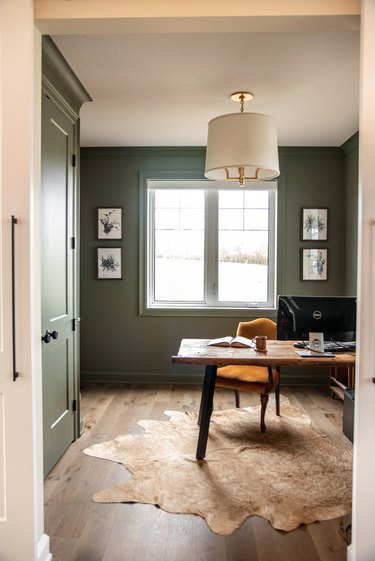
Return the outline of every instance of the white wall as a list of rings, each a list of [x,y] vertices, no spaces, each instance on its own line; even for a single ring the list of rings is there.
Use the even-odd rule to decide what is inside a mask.
[[[375,467],[375,386],[371,378],[375,376],[375,326],[374,322],[375,312],[375,138],[375,4],[374,0],[362,0],[360,106],[360,154],[359,166],[360,184],[359,207],[359,247],[358,292],[359,311],[358,316],[358,358],[356,375],[353,491],[352,542],[348,557],[351,561],[375,561],[375,485],[374,481]]]

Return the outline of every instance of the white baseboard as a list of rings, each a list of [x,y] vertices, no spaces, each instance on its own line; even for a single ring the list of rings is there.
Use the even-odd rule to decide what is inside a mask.
[[[350,544],[349,546],[348,544],[347,551],[347,561],[354,561],[352,554],[352,544]]]
[[[37,552],[37,561],[52,561],[52,555],[50,552],[50,540],[48,535],[47,534],[43,534],[40,539],[38,543]]]

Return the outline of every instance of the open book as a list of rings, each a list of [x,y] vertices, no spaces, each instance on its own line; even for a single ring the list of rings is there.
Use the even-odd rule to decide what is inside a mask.
[[[211,346],[230,347],[228,346],[236,347],[254,347],[254,344],[252,340],[244,337],[238,336],[236,337],[227,336],[218,338],[212,340],[207,344]]]

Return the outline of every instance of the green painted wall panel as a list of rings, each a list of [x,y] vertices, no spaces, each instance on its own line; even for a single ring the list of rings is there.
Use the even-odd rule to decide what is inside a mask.
[[[177,351],[180,339],[184,337],[208,338],[234,333],[240,317],[158,317],[138,316],[139,265],[139,173],[158,171],[200,172],[203,178],[205,152],[202,148],[86,148],[81,150],[81,316],[81,367],[83,379],[137,380],[137,373],[140,380],[177,375],[186,381],[186,376],[200,376],[202,368],[172,366],[169,357]],[[279,197],[279,258],[280,268],[278,293],[337,295],[346,294],[345,276],[347,268],[345,247],[346,195],[346,162],[344,152],[338,148],[280,148],[280,165],[282,172]],[[318,245],[329,249],[329,281],[300,282],[300,248],[315,247],[314,242],[300,242],[300,208],[310,206],[329,207],[329,240]],[[109,246],[110,242],[100,243],[96,233],[96,208],[103,206],[121,206],[124,210],[124,240],[112,244],[123,248],[123,280],[96,280],[96,248],[101,245]]]
[[[280,160],[281,168],[286,174],[285,217],[285,232],[281,258],[285,264],[285,286],[281,288],[288,294],[325,295],[340,295],[344,293],[345,283],[343,266],[345,258],[344,236],[345,190],[345,178],[344,155],[340,149],[289,149],[281,150]],[[300,221],[302,207],[308,208],[323,207],[328,207],[328,241],[300,241]],[[328,281],[300,281],[300,252],[302,248],[328,248]]]
[[[357,286],[357,255],[358,233],[358,203],[359,177],[358,154],[359,149],[358,144],[358,133],[348,140],[342,147],[345,154],[345,160],[346,166],[345,170],[346,180],[346,198],[345,227],[345,245],[346,257],[345,261],[346,267],[345,273],[346,291],[347,296],[356,294]]]

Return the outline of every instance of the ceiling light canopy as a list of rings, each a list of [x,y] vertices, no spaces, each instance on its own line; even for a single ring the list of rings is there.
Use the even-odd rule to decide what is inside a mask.
[[[208,123],[208,130],[205,175],[208,179],[219,181],[238,181],[242,187],[246,181],[261,181],[274,179],[280,175],[279,166],[276,127],[273,119],[268,115],[257,113],[244,113],[244,103],[255,97],[250,92],[237,92],[231,95],[231,99],[241,104],[240,113],[228,114],[214,118]]]

